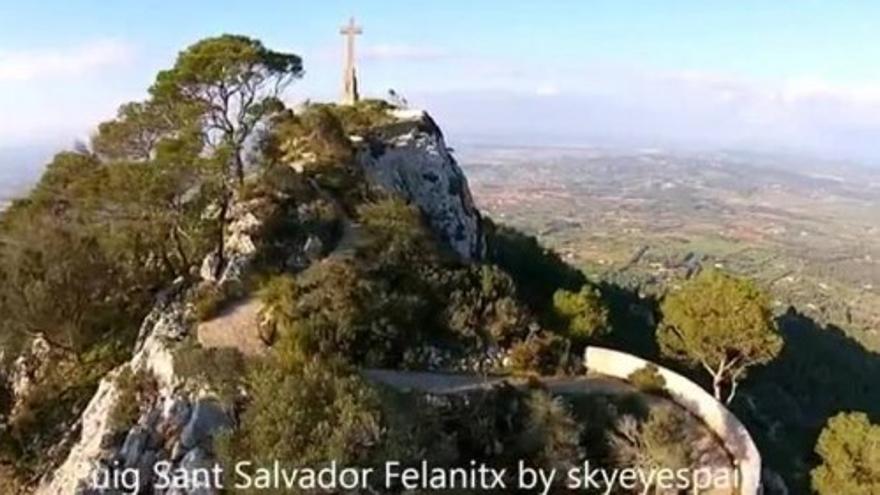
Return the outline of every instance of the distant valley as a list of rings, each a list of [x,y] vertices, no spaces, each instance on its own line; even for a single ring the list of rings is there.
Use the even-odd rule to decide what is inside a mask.
[[[716,265],[757,279],[770,288],[780,312],[793,305],[823,323],[838,326],[873,350],[880,348],[880,172],[848,164],[809,162],[790,158],[731,153],[678,153],[655,150],[621,151],[586,149],[514,148],[470,148],[457,150],[479,206],[494,218],[530,232],[594,276],[637,287],[646,292],[659,292],[700,265]]]

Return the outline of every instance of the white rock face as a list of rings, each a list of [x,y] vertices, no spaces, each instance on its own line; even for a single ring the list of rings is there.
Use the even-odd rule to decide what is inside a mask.
[[[481,259],[484,253],[484,242],[480,216],[473,202],[466,178],[447,148],[441,131],[427,113],[417,110],[395,111],[398,122],[387,127],[378,142],[367,143],[358,154],[358,161],[363,167],[369,180],[375,185],[400,195],[420,208],[427,218],[433,230],[456,252],[465,260]]]
[[[63,464],[55,471],[50,479],[44,481],[36,491],[37,495],[51,495],[76,494],[81,481],[89,479],[99,468],[104,452],[102,445],[103,440],[109,433],[108,419],[110,411],[116,403],[119,393],[114,381],[122,369],[109,373],[100,383],[97,391],[81,417],[82,434],[80,439],[72,448]]]
[[[244,267],[248,265],[256,253],[257,248],[253,241],[253,237],[261,226],[261,222],[252,212],[255,205],[244,202],[240,203],[234,202],[231,206],[228,216],[229,222],[225,229],[224,254],[225,259],[221,261],[219,253],[214,252],[205,257],[198,272],[203,280],[219,284],[223,284],[236,279],[241,276]]]
[[[140,469],[142,482],[147,482],[154,463],[159,460],[178,461],[197,445],[181,446],[180,432],[188,428],[195,429],[203,436],[210,433],[210,427],[221,427],[216,421],[207,426],[199,423],[193,404],[194,400],[182,387],[182,383],[174,373],[173,362],[173,347],[187,332],[183,306],[178,301],[159,303],[145,320],[142,326],[138,347],[131,360],[113,371],[103,378],[96,393],[82,415],[80,438],[72,447],[66,459],[56,471],[42,481],[36,492],[40,495],[59,495],[105,493],[118,493],[113,491],[98,492],[92,485],[95,476],[116,462],[122,467]],[[121,445],[113,441],[116,434],[111,427],[110,418],[120,396],[116,378],[127,368],[133,372],[147,371],[155,378],[157,385],[157,398],[142,413],[136,426],[129,431]]]
[[[171,461],[174,468],[194,469],[212,463],[204,448],[216,432],[230,424],[229,419],[206,390],[194,391],[174,371],[174,349],[192,329],[186,320],[186,309],[179,293],[182,280],[178,280],[168,294],[160,299],[142,323],[133,358],[103,378],[96,393],[82,414],[80,435],[61,465],[42,480],[36,495],[90,495],[124,493],[118,490],[97,490],[92,487],[96,474],[105,472],[108,466],[139,469],[142,486],[149,485],[154,464],[159,461]],[[201,272],[205,280],[217,284],[234,283],[252,260],[257,250],[253,238],[262,223],[251,212],[256,205],[247,203],[232,203],[224,244],[225,262],[221,267],[216,252],[203,260]],[[127,432],[121,444],[109,421],[120,395],[117,378],[126,369],[133,372],[146,371],[156,379],[157,391],[155,400],[143,407],[136,425]],[[152,491],[153,495],[211,495],[215,491],[203,488],[190,490]],[[213,276],[219,271],[220,278]]]

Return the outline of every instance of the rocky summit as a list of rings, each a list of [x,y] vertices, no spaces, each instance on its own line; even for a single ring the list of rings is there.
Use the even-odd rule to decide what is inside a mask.
[[[358,152],[358,161],[363,167],[372,183],[393,192],[418,205],[427,218],[434,231],[465,260],[479,259],[484,255],[485,244],[481,228],[480,214],[475,206],[464,174],[449,151],[440,129],[425,111],[409,109],[392,112],[397,121],[381,130],[381,138],[365,147]]]

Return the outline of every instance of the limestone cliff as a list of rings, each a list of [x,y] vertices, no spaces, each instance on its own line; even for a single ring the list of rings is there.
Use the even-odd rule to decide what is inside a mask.
[[[369,180],[376,185],[399,194],[420,207],[434,230],[451,248],[466,260],[480,259],[484,253],[484,242],[479,213],[473,202],[465,176],[448,149],[441,130],[427,113],[419,110],[394,111],[396,122],[383,128],[378,140],[363,147],[358,156],[359,162],[363,167]]]

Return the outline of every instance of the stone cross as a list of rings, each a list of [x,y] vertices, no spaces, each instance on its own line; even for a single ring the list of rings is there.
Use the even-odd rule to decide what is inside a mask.
[[[356,25],[353,16],[349,21],[348,25],[344,26],[340,29],[340,34],[346,36],[346,41],[344,57],[343,89],[342,98],[342,104],[352,104],[358,101],[359,97],[355,64],[355,55],[354,50],[355,40],[355,36],[362,34],[362,28]]]

